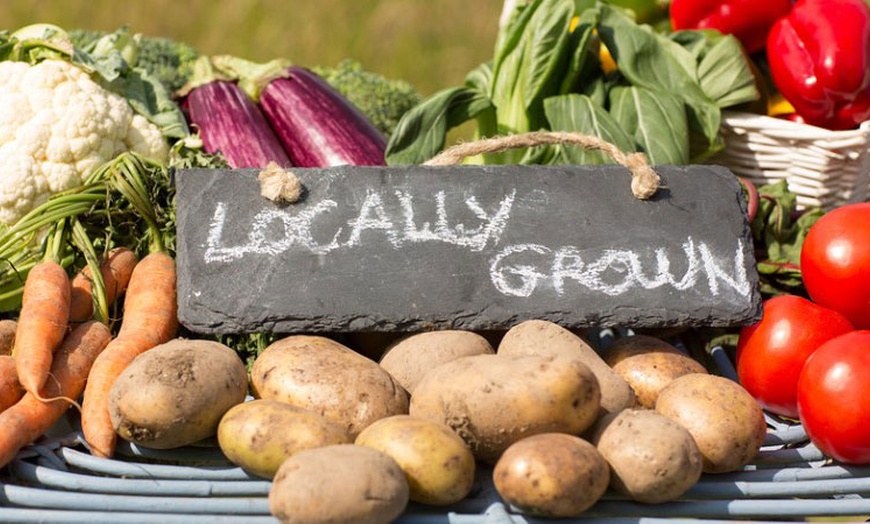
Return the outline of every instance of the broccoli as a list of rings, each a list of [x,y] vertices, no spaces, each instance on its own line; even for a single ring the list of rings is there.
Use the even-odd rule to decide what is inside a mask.
[[[371,120],[373,124],[389,137],[402,115],[423,100],[421,94],[407,81],[387,78],[379,74],[365,70],[357,60],[345,59],[334,67],[316,67],[312,69],[356,106]]]
[[[137,61],[136,65],[145,69],[155,75],[167,88],[171,92],[178,90],[186,83],[193,73],[193,65],[199,54],[194,48],[187,44],[166,38],[154,37],[143,37],[139,45]]]
[[[140,67],[156,77],[165,87],[171,93],[181,88],[191,76],[194,62],[198,58],[199,54],[194,48],[185,43],[162,37],[140,36],[137,48],[137,57],[135,66]],[[98,31],[93,31],[76,29],[69,32],[71,39],[77,48],[86,49],[92,44],[109,33]]]

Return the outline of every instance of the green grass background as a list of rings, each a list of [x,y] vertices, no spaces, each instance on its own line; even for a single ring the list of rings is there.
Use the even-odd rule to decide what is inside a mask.
[[[469,70],[491,57],[502,4],[501,0],[93,0],[1,0],[0,7],[1,28],[12,30],[30,23],[51,22],[67,29],[78,28],[110,31],[127,24],[135,32],[185,41],[205,54],[232,54],[252,60],[263,61],[281,56],[303,66],[332,65],[347,57],[358,59],[366,68],[391,77],[407,79],[426,96],[441,88],[460,84]]]

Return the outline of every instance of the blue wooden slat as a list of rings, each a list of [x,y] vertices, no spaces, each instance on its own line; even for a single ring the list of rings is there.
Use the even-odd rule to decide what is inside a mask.
[[[58,454],[66,463],[80,470],[85,470],[97,474],[128,478],[150,478],[200,480],[225,480],[242,481],[256,479],[254,476],[237,467],[204,466],[200,467],[142,463],[101,458],[70,448],[63,447],[58,450]]]
[[[75,511],[44,509],[18,508],[0,508],[0,519],[4,524],[48,522],[55,524],[90,524],[101,523],[124,524],[274,524],[280,524],[278,519],[271,516],[246,515],[242,519],[237,515],[204,514],[153,513],[131,512],[85,511]]]
[[[642,504],[624,501],[602,500],[584,514],[584,518],[635,517],[739,519],[755,519],[764,518],[775,519],[798,518],[802,520],[807,517],[852,516],[870,515],[870,499],[807,500],[793,499],[788,500],[774,499],[737,499],[733,500],[709,500],[678,502],[671,502],[660,504]]]
[[[56,470],[15,459],[9,466],[10,472],[17,478],[31,484],[41,485],[50,488],[72,491],[112,494],[122,494],[154,496],[205,497],[235,497],[268,496],[271,482],[264,480],[230,481],[185,480],[150,478],[126,478],[119,482],[117,478],[88,475]]]
[[[82,493],[43,489],[0,482],[0,506],[13,506],[80,511],[95,511],[192,514],[198,513],[232,515],[269,515],[267,497],[199,497],[193,498],[103,494],[105,493]]]

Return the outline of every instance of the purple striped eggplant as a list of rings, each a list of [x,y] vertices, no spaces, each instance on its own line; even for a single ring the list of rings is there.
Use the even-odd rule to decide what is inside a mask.
[[[325,167],[341,165],[385,165],[386,138],[365,115],[324,80],[310,70],[292,65],[287,70],[287,76],[272,79],[262,90],[259,97],[259,105],[295,166],[304,167]]]
[[[221,152],[231,168],[264,168],[272,161],[283,167],[291,166],[292,162],[262,112],[253,100],[235,83],[215,75],[209,64],[196,62],[200,69],[193,74],[197,78],[186,91],[182,106],[190,122],[199,133],[205,152],[212,154]]]

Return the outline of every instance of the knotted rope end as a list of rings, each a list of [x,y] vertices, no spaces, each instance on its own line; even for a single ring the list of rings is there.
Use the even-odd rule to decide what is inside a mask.
[[[625,166],[632,172],[632,180],[631,184],[632,192],[636,198],[643,200],[649,199],[656,193],[660,186],[661,182],[660,176],[655,172],[649,164],[644,154],[639,152],[627,155]]]
[[[301,182],[295,174],[285,169],[274,162],[271,162],[259,173],[258,178],[260,185],[261,195],[271,201],[277,203],[295,203],[301,198],[302,192],[302,186]]]

